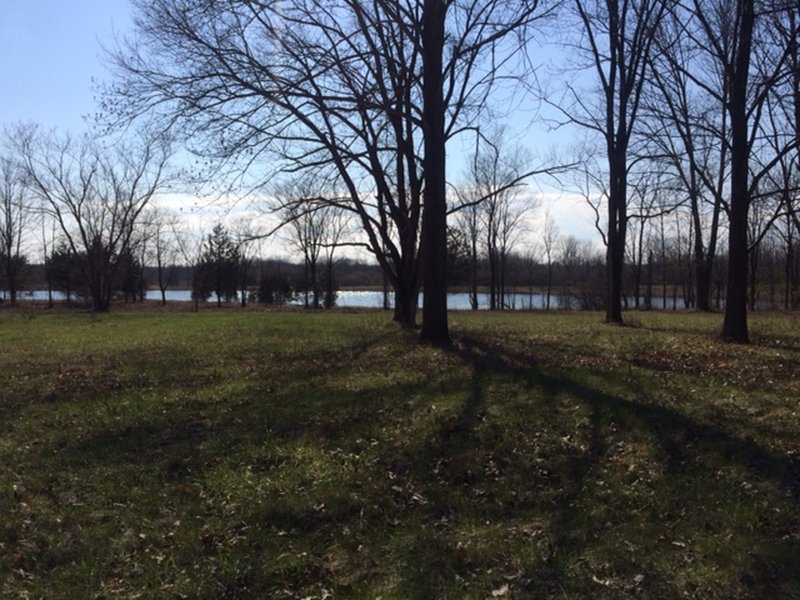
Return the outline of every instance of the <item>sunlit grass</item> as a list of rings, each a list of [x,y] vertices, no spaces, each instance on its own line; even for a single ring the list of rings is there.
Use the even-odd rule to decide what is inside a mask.
[[[0,312],[0,512],[0,595],[7,597],[84,598],[221,598],[225,597],[348,598],[624,597],[789,598],[800,596],[800,321],[794,315],[756,315],[752,320],[753,346],[731,346],[717,340],[720,315],[636,313],[629,316],[630,327],[608,327],[595,313],[452,314],[453,348],[431,349],[391,324],[386,313],[129,312],[100,315]]]

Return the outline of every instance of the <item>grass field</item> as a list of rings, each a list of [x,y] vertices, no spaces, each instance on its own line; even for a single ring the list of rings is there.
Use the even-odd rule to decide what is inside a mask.
[[[629,314],[633,327],[603,326],[600,314],[452,314],[453,348],[431,349],[391,324],[386,313],[139,312],[51,314],[41,311],[0,313],[0,593],[3,598],[764,598],[800,598],[800,317],[756,314],[751,320],[752,346],[725,345],[717,340],[719,314]]]

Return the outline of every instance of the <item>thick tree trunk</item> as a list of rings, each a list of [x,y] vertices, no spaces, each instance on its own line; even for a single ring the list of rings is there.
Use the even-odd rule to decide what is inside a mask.
[[[746,186],[742,191],[742,182],[737,180],[746,179],[746,168],[734,167],[734,175],[732,181],[733,188],[729,232],[729,250],[725,304],[725,312],[722,336],[727,340],[742,343],[749,342],[747,316],[747,226],[748,211]],[[737,170],[745,175],[736,177]]]
[[[748,185],[749,150],[748,137],[747,102],[748,77],[754,16],[753,0],[739,0],[737,4],[740,23],[736,59],[728,74],[731,84],[729,111],[731,122],[731,197],[730,206],[728,279],[727,283],[725,313],[722,334],[723,338],[733,342],[744,343],[749,342],[747,316],[747,282],[748,216],[750,200]]]
[[[422,35],[423,51],[423,97],[424,113],[423,122],[425,155],[423,161],[425,180],[421,243],[424,298],[421,339],[437,344],[449,342],[446,294],[447,249],[446,244],[445,125],[442,64],[446,2],[442,0],[425,0],[423,7],[423,28]]]
[[[606,323],[623,324],[622,309],[622,286],[625,243],[624,210],[624,193],[617,183],[616,188],[610,195],[609,200],[607,266],[606,272],[607,278]]]
[[[412,328],[415,326],[417,305],[417,291],[412,285],[410,288],[403,286],[398,286],[395,291],[394,321],[398,322],[403,328]]]
[[[615,130],[611,128],[615,122],[613,115],[616,106],[612,93],[606,103],[607,114],[606,121],[609,130],[607,134],[607,152],[609,168],[609,183],[607,237],[607,256],[606,323],[623,324],[622,310],[623,278],[627,224],[627,144],[623,141],[627,130],[625,107],[616,107],[620,112]]]

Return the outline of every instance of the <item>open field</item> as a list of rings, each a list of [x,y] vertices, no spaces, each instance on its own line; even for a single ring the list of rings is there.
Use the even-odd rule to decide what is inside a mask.
[[[603,326],[599,313],[452,314],[453,348],[428,348],[390,323],[386,313],[175,312],[51,313],[39,311],[0,312],[0,596],[11,598],[665,598],[800,598],[800,317],[756,314],[751,320],[752,347],[717,342],[720,314],[629,314],[633,327]]]

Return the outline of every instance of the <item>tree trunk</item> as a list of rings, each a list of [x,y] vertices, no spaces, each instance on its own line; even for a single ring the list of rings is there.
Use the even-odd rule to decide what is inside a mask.
[[[711,312],[711,303],[710,299],[711,293],[711,283],[712,271],[711,266],[704,256],[700,258],[696,265],[696,283],[697,287],[696,294],[696,301],[698,310],[705,312]]]
[[[166,305],[166,293],[165,295],[166,287],[164,281],[163,266],[160,260],[158,260],[157,265],[157,277],[158,285],[161,295],[161,305],[164,306]]]
[[[546,301],[546,310],[550,311],[552,287],[553,271],[552,262],[548,256],[547,273]]]
[[[606,323],[622,324],[622,280],[624,256],[624,238],[614,222],[618,219],[617,204],[618,200],[609,200],[609,228],[607,256],[607,292]]]
[[[728,77],[731,82],[731,93],[729,107],[731,131],[731,196],[730,207],[728,276],[724,319],[722,335],[725,340],[746,344],[749,340],[747,318],[747,269],[749,193],[748,182],[749,153],[747,107],[748,77],[754,21],[754,0],[739,0],[737,4],[740,25],[735,63],[729,67]]]
[[[471,310],[477,311],[479,307],[478,296],[478,260],[477,241],[475,235],[472,235],[471,243],[470,262],[470,273],[469,298]]]
[[[447,258],[446,235],[445,124],[442,64],[445,16],[447,4],[444,0],[424,0],[422,22],[423,86],[422,90],[424,110],[423,122],[424,140],[424,152],[423,167],[425,176],[424,207],[422,220],[421,243],[424,297],[421,339],[437,344],[449,343],[446,290]]]
[[[747,198],[747,190],[742,188],[742,179],[747,180],[746,168],[740,166],[733,166],[732,185],[733,189],[732,194],[729,233],[729,250],[726,293],[725,298],[725,312],[722,335],[725,340],[741,343],[749,342],[747,317],[747,217],[748,213]],[[737,155],[734,150],[732,156]]]
[[[609,154],[610,186],[608,202],[607,263],[607,279],[606,322],[613,324],[623,324],[622,312],[623,272],[627,223],[626,197],[627,189],[626,156],[625,148],[610,142],[608,150]]]
[[[334,265],[332,257],[329,257],[326,264],[326,288],[324,300],[324,308],[331,309],[335,305],[334,274]]]
[[[417,303],[417,293],[415,289],[409,289],[404,286],[397,286],[395,290],[394,320],[400,324],[403,328],[413,328],[415,324]]]

